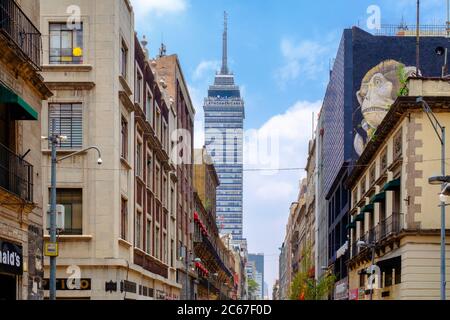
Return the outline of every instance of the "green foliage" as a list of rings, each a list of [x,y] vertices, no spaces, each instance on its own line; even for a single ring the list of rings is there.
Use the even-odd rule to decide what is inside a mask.
[[[250,294],[250,295],[254,295],[259,289],[259,285],[258,284],[255,280],[251,279],[249,279],[248,282],[248,290]]]
[[[408,78],[406,72],[405,73],[405,68],[402,64],[398,69],[398,77],[400,84],[400,88],[398,93],[396,94],[399,96],[406,96],[409,94],[409,90],[407,86],[407,82]]]
[[[290,300],[321,300],[326,299],[328,295],[332,293],[336,281],[336,277],[333,274],[327,273],[318,280],[315,279],[314,271],[315,269],[312,259],[311,248],[306,248],[303,253],[303,257],[300,264],[299,271],[293,280],[290,290]]]

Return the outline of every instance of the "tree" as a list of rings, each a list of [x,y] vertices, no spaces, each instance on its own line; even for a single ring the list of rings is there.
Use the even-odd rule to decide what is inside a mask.
[[[248,282],[248,291],[251,296],[254,296],[259,289],[259,285],[255,280],[251,279],[249,279]]]
[[[290,300],[322,300],[332,293],[336,279],[334,275],[328,272],[319,279],[315,280],[315,267],[312,261],[312,248],[308,248],[303,250],[302,258],[300,262],[300,270],[293,279],[290,290]]]

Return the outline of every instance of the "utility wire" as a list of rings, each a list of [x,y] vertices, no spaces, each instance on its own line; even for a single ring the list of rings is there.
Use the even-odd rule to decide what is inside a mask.
[[[282,167],[278,168],[251,168],[243,169],[244,172],[264,172],[285,171],[296,171],[307,170],[307,168],[301,167]],[[129,169],[119,169],[105,168],[100,166],[96,167],[80,167],[82,168],[69,167],[58,165],[57,169],[74,170],[86,170],[109,171],[132,171]],[[441,161],[443,159],[439,158],[437,159],[428,159],[420,161],[403,162],[406,164],[414,163],[433,162]],[[357,167],[367,168],[373,165],[358,165],[350,165],[342,166],[342,168],[359,168]],[[450,165],[447,161],[450,160],[450,158],[446,158],[446,165]],[[51,166],[40,166],[43,168],[51,168]],[[322,164],[321,169],[326,168]]]

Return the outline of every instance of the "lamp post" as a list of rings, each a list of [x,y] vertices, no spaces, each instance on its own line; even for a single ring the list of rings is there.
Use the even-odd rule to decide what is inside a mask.
[[[431,108],[426,101],[422,97],[418,97],[416,101],[418,104],[422,104],[424,111],[429,119],[441,144],[441,177],[431,177],[428,182],[433,185],[441,185],[444,190],[449,180],[446,176],[445,161],[446,135],[446,128],[442,126],[436,117]],[[441,276],[441,300],[446,300],[446,229],[446,208],[445,201],[441,201],[440,208],[441,206],[441,266],[440,270]]]
[[[89,150],[94,149],[98,152],[98,163],[100,166],[103,162],[100,150],[97,146],[92,146],[70,154],[59,159],[57,159],[57,146],[60,142],[65,141],[67,137],[56,134],[56,122],[54,118],[51,123],[52,127],[52,132],[50,136],[45,138],[51,143],[51,183],[50,206],[50,242],[56,245],[57,241],[56,210],[56,167],[59,162]],[[50,300],[56,300],[56,255],[50,256],[50,271],[49,296]]]

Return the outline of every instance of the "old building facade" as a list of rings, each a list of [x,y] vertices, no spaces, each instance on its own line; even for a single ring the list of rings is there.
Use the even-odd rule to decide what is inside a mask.
[[[166,56],[162,49],[160,55],[152,63],[160,80],[166,87],[167,94],[173,106],[173,111],[176,116],[172,121],[173,126],[170,132],[171,150],[170,155],[175,165],[176,177],[176,188],[174,189],[176,194],[176,242],[177,260],[176,270],[178,282],[183,285],[182,299],[195,300],[197,295],[196,283],[197,277],[197,273],[193,271],[191,267],[194,263],[193,240],[193,233],[191,227],[194,222],[193,152],[194,152],[193,143],[194,124],[195,110],[191,100],[187,84],[184,77],[177,55],[172,55]]]
[[[55,92],[54,97],[43,105],[42,135],[48,135],[54,122],[58,134],[67,135],[67,140],[58,146],[58,156],[67,155],[92,146],[100,147],[104,164],[97,166],[96,154],[84,152],[60,163],[57,169],[57,203],[65,207],[65,225],[58,237],[60,251],[57,260],[57,298],[63,299],[176,299],[180,297],[181,286],[177,283],[174,269],[176,256],[171,247],[174,236],[172,228],[174,216],[169,186],[170,174],[168,126],[172,106],[166,99],[163,86],[157,82],[145,49],[135,36],[133,8],[128,0],[70,1],[45,1],[41,2],[41,27],[43,31],[44,61],[43,71],[46,84]],[[49,203],[50,161],[48,143],[42,143],[44,203]],[[67,279],[72,276],[82,278],[74,290],[66,290]],[[75,11],[76,20],[66,12]],[[45,270],[47,279],[49,270]]]
[[[232,275],[228,265],[226,265],[228,250],[224,250],[224,246],[220,237],[216,222],[216,190],[219,184],[219,180],[212,161],[205,148],[194,150],[194,185],[195,191],[194,198],[195,202],[194,221],[194,252],[195,256],[198,260],[196,267],[199,271],[199,277],[198,298],[201,300],[215,300],[227,295],[226,286],[221,284],[226,282],[230,282]]]
[[[39,29],[39,1],[18,1],[8,0],[0,2],[0,172],[0,300],[38,300],[43,298],[43,249],[42,245],[43,229],[43,210],[41,180],[40,137],[41,102],[51,96],[51,92],[44,83],[40,74],[41,66],[41,35]]]
[[[441,227],[439,201],[440,186],[429,186],[428,178],[440,172],[441,154],[440,143],[428,118],[421,105],[416,102],[416,97],[421,96],[427,101],[441,124],[446,127],[450,126],[449,99],[450,86],[446,81],[436,79],[414,78],[409,80],[408,86],[409,96],[398,98],[378,128],[376,136],[366,147],[358,162],[358,166],[348,180],[348,186],[352,191],[352,220],[349,227],[351,238],[351,257],[349,263],[349,295],[352,300],[370,299],[371,287],[366,270],[371,264],[372,258],[378,271],[375,275],[372,299],[378,300],[395,300],[440,299],[440,231]],[[447,244],[447,265],[450,249]],[[450,224],[447,220],[446,229],[450,229]],[[370,248],[360,245],[368,244]],[[450,169],[447,163],[446,170]]]

